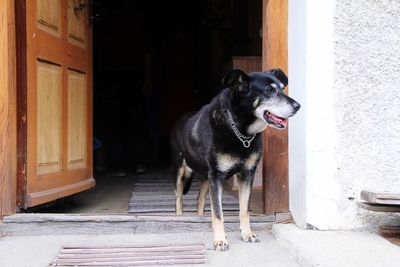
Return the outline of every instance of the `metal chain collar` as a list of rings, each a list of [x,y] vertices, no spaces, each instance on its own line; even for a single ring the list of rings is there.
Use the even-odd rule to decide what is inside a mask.
[[[252,136],[251,137],[245,136],[241,133],[240,132],[236,126],[231,113],[230,110],[227,109],[226,111],[229,123],[233,131],[236,136],[242,143],[245,148],[248,148],[255,137],[257,135],[255,134]]]

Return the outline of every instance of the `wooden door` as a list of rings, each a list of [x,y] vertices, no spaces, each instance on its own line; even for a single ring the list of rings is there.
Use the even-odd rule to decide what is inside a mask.
[[[92,45],[88,0],[26,0],[26,101],[26,118],[27,122],[26,135],[26,182],[22,207],[31,207],[79,192],[93,187],[95,183],[92,174]]]

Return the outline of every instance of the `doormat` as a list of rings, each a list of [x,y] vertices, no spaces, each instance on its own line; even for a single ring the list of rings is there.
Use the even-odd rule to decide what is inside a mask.
[[[165,212],[175,212],[175,205],[176,199],[173,182],[171,175],[157,173],[159,174],[143,174],[137,177],[129,204],[128,213],[142,213]],[[192,183],[190,190],[186,195],[183,195],[183,212],[197,212],[197,198],[200,187],[200,180],[195,178]],[[222,195],[223,211],[239,211],[239,204],[238,200],[227,192]],[[211,210],[209,196],[206,197],[205,211],[207,212]]]
[[[169,244],[163,245],[159,244],[129,245],[95,246],[64,246],[49,266],[141,266],[164,265],[189,264],[204,264],[206,261],[206,246],[202,243],[193,243],[191,244]]]

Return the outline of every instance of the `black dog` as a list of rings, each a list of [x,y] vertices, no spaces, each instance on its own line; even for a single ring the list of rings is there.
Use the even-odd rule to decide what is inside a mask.
[[[229,247],[224,228],[221,198],[223,181],[235,175],[239,185],[240,219],[240,227],[242,239],[249,242],[258,242],[259,240],[250,228],[248,208],[255,171],[262,152],[262,143],[261,132],[269,125],[275,128],[282,129],[287,126],[287,118],[294,115],[300,109],[300,104],[289,97],[282,91],[288,82],[287,76],[279,69],[275,69],[265,72],[258,72],[247,74],[239,70],[233,70],[223,80],[223,90],[208,104],[195,114],[191,116],[186,116],[179,120],[173,130],[171,140],[172,166],[176,189],[176,214],[182,214],[182,195],[188,193],[194,172],[206,178],[202,181],[197,203],[197,211],[199,215],[203,215],[205,198],[210,188],[212,223],[214,233],[214,250],[227,250]]]

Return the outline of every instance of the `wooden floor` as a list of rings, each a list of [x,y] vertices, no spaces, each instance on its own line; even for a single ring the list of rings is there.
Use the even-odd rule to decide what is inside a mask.
[[[129,173],[122,175],[122,173],[112,172],[100,172],[95,174],[96,186],[92,189],[78,194],[72,197],[38,208],[31,210],[32,212],[49,213],[86,214],[128,214],[129,205],[132,199],[132,194],[135,190],[135,181],[142,180],[139,174]],[[262,197],[261,192],[253,192],[252,199],[250,207],[253,213],[262,213]],[[160,169],[150,170],[149,173],[144,175],[145,176],[154,173],[160,173]],[[164,176],[169,173],[167,168],[161,172],[164,172]],[[192,211],[183,212],[186,214],[196,214]],[[230,192],[224,192],[224,195],[228,195]],[[173,190],[172,181],[170,189]],[[234,191],[229,194],[235,195]],[[151,190],[148,194],[152,195]],[[230,201],[232,201],[232,197],[230,197]]]

